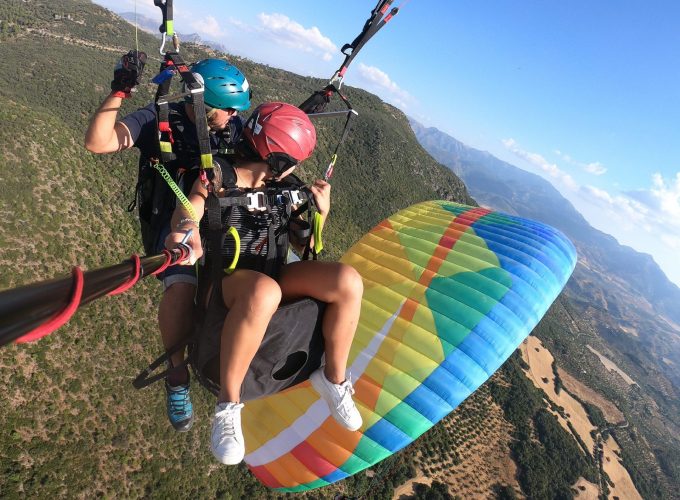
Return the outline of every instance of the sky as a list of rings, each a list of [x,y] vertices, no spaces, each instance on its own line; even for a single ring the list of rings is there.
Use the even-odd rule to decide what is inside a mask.
[[[426,126],[435,126],[471,147],[488,151],[501,159],[548,179],[582,214],[592,226],[614,236],[620,243],[651,255],[670,279],[680,286],[680,3],[676,0],[640,0],[547,2],[536,0],[438,0],[394,0],[401,11],[362,49],[347,73],[344,84],[364,88],[396,106]],[[174,0],[175,26],[180,33],[197,33],[204,39],[220,42],[233,54],[305,75],[330,78],[343,60],[340,48],[358,35],[377,0],[330,2],[316,0],[232,2]],[[151,0],[137,0],[137,13],[160,20],[160,11]],[[96,0],[118,12],[135,10],[135,0]]]

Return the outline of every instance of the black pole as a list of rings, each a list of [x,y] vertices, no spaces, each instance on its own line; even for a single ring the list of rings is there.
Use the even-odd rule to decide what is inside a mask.
[[[72,294],[73,278],[70,276],[65,278],[48,280],[0,292],[0,347],[19,338],[44,323],[67,306]],[[127,282],[135,274],[134,261],[130,260],[119,264],[86,272],[83,275],[83,291],[80,306],[85,305],[107,294]],[[160,268],[166,260],[165,254],[140,258],[140,280]],[[181,255],[173,252],[173,263],[180,259]]]

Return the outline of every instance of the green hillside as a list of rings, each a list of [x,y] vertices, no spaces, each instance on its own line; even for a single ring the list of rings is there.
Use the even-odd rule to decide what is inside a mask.
[[[99,300],[80,311],[65,328],[37,343],[0,349],[0,404],[0,497],[7,498],[40,497],[281,498],[263,487],[242,466],[225,468],[214,461],[207,447],[213,398],[200,389],[193,391],[197,422],[190,433],[176,434],[167,423],[161,386],[139,392],[132,389],[131,380],[161,350],[155,316],[162,287],[150,278],[121,296]],[[136,182],[137,155],[134,151],[105,156],[90,155],[81,144],[89,118],[108,91],[113,65],[135,43],[132,27],[111,13],[82,0],[4,0],[0,5],[0,41],[5,51],[0,63],[0,208],[4,229],[0,231],[1,289],[65,274],[74,263],[89,268],[116,263],[141,250],[136,217],[126,211]],[[459,484],[449,483],[451,492],[467,498],[513,498],[520,493],[536,498],[569,496],[574,478],[580,475],[595,481],[596,473],[574,439],[555,422],[540,394],[522,375],[518,355],[445,420],[404,451],[363,473],[306,497],[392,498],[395,489],[411,478],[418,482],[413,491],[419,498],[450,498],[449,487],[438,480],[452,472],[465,478]],[[474,204],[461,180],[426,154],[417,142],[403,113],[363,90],[344,89],[360,115],[340,155],[333,180],[333,208],[325,235],[325,259],[336,259],[365,232],[386,216],[418,201],[439,198]],[[230,56],[248,77],[255,92],[254,104],[274,99],[298,103],[326,83]],[[319,123],[320,148],[301,173],[307,180],[321,175],[344,121]],[[147,82],[124,107],[128,112],[149,102],[155,87]],[[214,54],[208,48],[188,45],[181,47],[186,61]],[[140,32],[140,48],[157,57],[158,40]],[[501,458],[486,460],[485,450],[496,446]],[[554,326],[557,316],[549,315],[538,329]],[[157,60],[148,64],[145,82],[156,72]],[[497,463],[515,464],[505,473]]]
[[[161,350],[155,318],[161,287],[155,280],[147,280],[124,295],[100,300],[83,309],[58,333],[35,344],[3,348],[0,352],[0,376],[4,389],[0,396],[0,497],[65,496],[244,497],[268,495],[244,467],[218,467],[208,451],[209,422],[213,401],[203,390],[194,391],[198,423],[190,434],[174,434],[166,420],[161,386],[137,393],[131,386],[132,377]],[[1,265],[0,289],[66,274],[74,263],[89,268],[116,263],[141,250],[135,214],[126,212],[136,181],[136,151],[100,157],[90,154],[81,146],[89,117],[107,93],[115,60],[135,43],[131,26],[103,9],[81,0],[32,1],[6,0],[0,3],[0,39],[5,55],[0,61],[0,210],[4,228],[0,233]],[[333,181],[333,209],[326,233],[327,259],[335,259],[374,224],[396,210],[422,200],[442,198],[471,203],[462,182],[427,155],[417,143],[402,113],[362,90],[347,88],[346,93],[361,115],[342,151]],[[298,103],[325,83],[232,57],[248,77],[255,92],[255,103],[275,99]],[[340,120],[319,125],[320,146],[316,156],[306,163],[304,177],[311,178],[322,172],[344,123]],[[148,83],[125,106],[128,111],[148,103],[155,87]],[[209,56],[206,48],[185,45],[181,51],[187,61]],[[158,40],[140,32],[140,49],[157,55]],[[146,82],[156,70],[156,60],[147,65]]]

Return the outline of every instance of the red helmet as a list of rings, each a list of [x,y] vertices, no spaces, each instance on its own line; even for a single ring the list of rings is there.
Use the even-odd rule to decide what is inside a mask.
[[[247,121],[243,133],[244,137],[263,160],[267,161],[276,175],[311,156],[316,144],[316,131],[307,114],[300,109],[290,104],[279,102],[269,102],[258,106]]]

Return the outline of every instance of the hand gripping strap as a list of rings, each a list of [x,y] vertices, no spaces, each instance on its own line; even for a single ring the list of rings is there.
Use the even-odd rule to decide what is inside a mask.
[[[82,297],[84,282],[83,271],[78,267],[74,267],[72,271],[73,279],[73,291],[69,302],[65,308],[46,322],[16,340],[15,343],[23,343],[35,341],[51,333],[62,326],[68,321],[78,308]]]

